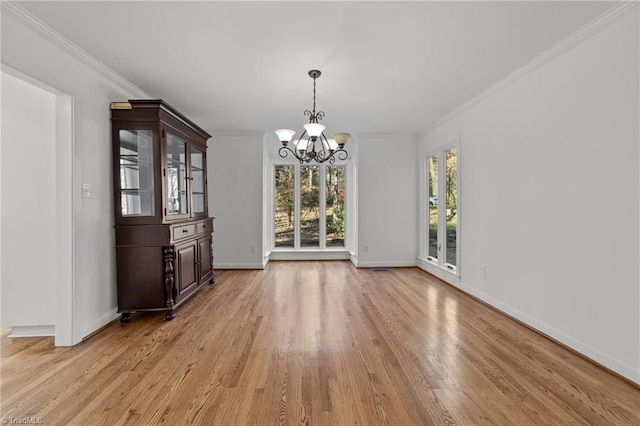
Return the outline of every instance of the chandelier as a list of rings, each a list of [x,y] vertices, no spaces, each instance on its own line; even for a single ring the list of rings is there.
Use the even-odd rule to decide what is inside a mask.
[[[324,134],[325,126],[319,123],[324,117],[325,113],[321,111],[316,112],[316,79],[320,77],[321,73],[319,70],[310,70],[308,73],[313,80],[313,107],[311,111],[307,110],[303,114],[309,117],[309,123],[305,124],[303,133],[297,140],[292,141],[293,136],[296,132],[290,129],[280,129],[275,131],[283,146],[279,149],[279,155],[283,158],[287,157],[290,153],[302,163],[309,163],[313,161],[320,163],[328,162],[334,164],[336,157],[341,160],[345,160],[348,156],[348,152],[344,150],[344,146],[351,134],[343,132],[334,133],[332,138],[327,138]],[[293,149],[288,146],[291,141]]]

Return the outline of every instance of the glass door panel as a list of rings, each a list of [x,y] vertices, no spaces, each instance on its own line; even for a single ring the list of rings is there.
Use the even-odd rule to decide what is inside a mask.
[[[320,218],[319,197],[320,193],[319,178],[319,166],[300,166],[300,247],[319,247]]]
[[[206,212],[205,200],[206,202],[205,191],[204,160],[204,153],[200,150],[194,147],[191,147],[190,159],[191,161],[191,177],[192,212],[195,214]]]
[[[119,168],[120,176],[121,204],[121,216],[155,216],[154,179],[154,161],[153,134],[152,130],[119,130],[120,150]]]
[[[457,203],[457,152],[456,148],[452,148],[446,151],[446,234],[445,238],[446,250],[445,262],[450,265],[457,266],[457,212],[458,208]]]
[[[438,224],[439,220],[438,209],[438,159],[435,155],[428,158],[428,221],[428,256],[433,260],[438,258]]]
[[[167,165],[165,174],[167,193],[167,204],[166,206],[167,216],[176,215],[183,215],[188,213],[187,187],[186,184],[187,177],[186,172],[186,142],[172,134],[167,133],[166,145],[167,159]]]
[[[295,228],[294,224],[295,210],[295,170],[293,165],[277,165],[275,168],[275,207],[274,218],[275,240],[275,247],[294,247],[294,236]]]
[[[345,166],[330,166],[326,168],[326,207],[325,211],[326,215],[326,247],[344,247],[345,229]]]

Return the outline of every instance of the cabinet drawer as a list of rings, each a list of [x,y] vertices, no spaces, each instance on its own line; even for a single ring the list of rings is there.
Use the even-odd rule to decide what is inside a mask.
[[[198,234],[207,233],[211,233],[213,229],[212,223],[213,222],[209,220],[207,221],[200,222],[196,224],[196,233]]]
[[[190,225],[177,226],[173,228],[173,240],[179,240],[194,236],[192,235],[195,235],[195,225],[193,224],[188,224]]]

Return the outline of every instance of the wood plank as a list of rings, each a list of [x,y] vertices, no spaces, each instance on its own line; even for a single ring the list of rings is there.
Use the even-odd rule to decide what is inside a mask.
[[[218,271],[216,285],[205,287],[199,296],[181,306],[176,319],[167,323],[161,313],[137,314],[129,324],[113,323],[88,340],[72,348],[53,348],[53,338],[8,338],[8,330],[1,330],[1,417],[42,417],[45,424],[253,424],[257,425],[296,424],[319,425],[367,424],[640,424],[640,390],[611,373],[416,268],[390,268],[387,273],[354,268],[348,261],[271,262],[264,271]]]

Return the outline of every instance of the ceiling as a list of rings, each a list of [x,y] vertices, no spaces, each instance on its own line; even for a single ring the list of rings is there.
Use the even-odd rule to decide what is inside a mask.
[[[209,131],[268,131],[284,127],[300,129],[305,120],[303,111],[312,107],[312,81],[307,72],[315,67],[323,72],[317,82],[317,108],[326,112],[327,131],[349,131],[354,133],[419,134],[431,124],[616,5],[611,2],[576,1],[456,2],[310,2],[166,2],[28,1],[19,4],[27,10],[154,98],[162,98]]]

